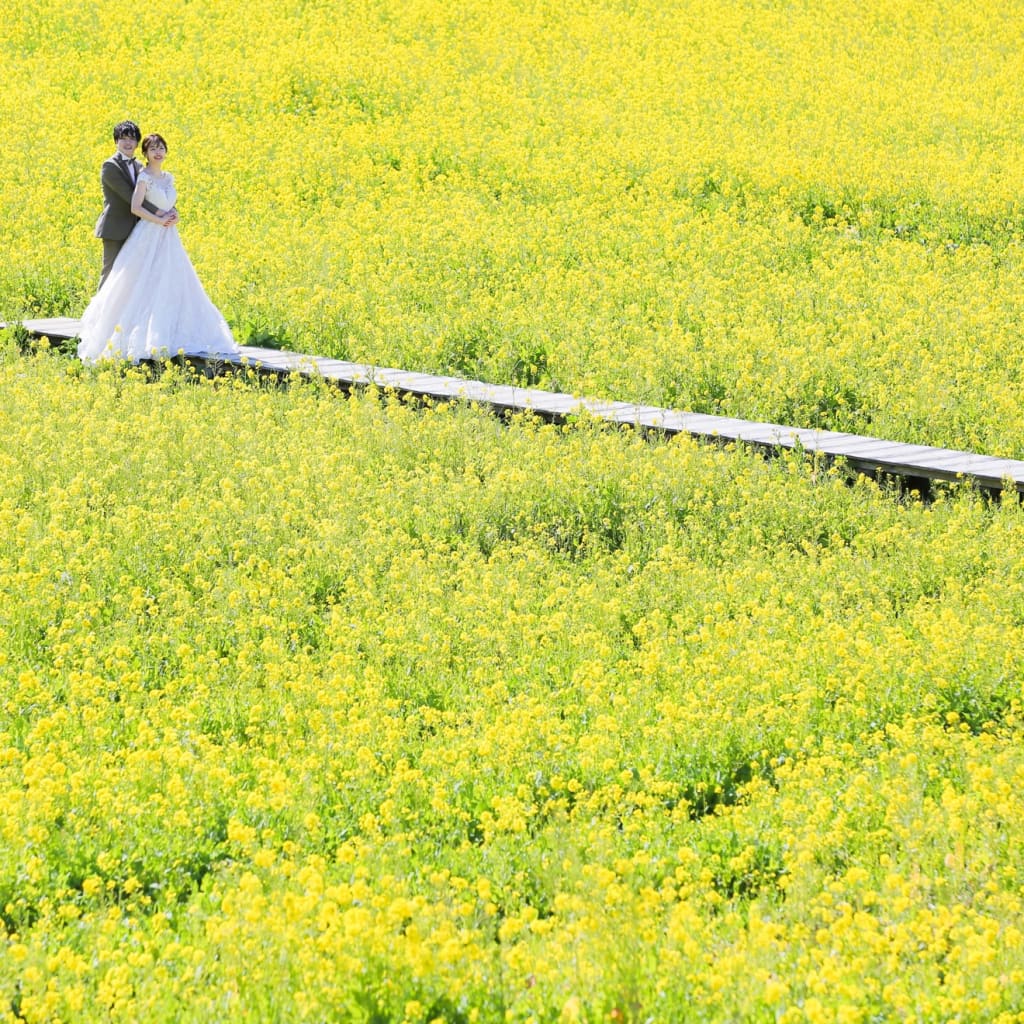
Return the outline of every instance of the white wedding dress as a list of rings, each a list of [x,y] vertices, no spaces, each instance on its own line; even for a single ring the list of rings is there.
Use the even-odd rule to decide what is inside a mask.
[[[129,235],[104,283],[83,314],[77,352],[82,361],[93,362],[103,359],[156,359],[179,354],[214,356],[236,355],[240,351],[223,316],[207,296],[184,249],[176,225],[166,227],[141,219]],[[147,182],[146,199],[163,212],[175,206],[176,196],[172,174],[164,172],[156,178],[144,169],[139,176]]]

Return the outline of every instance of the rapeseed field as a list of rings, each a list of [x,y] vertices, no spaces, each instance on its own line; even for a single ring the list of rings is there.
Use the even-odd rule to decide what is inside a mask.
[[[0,101],[5,140],[0,155],[0,317],[79,315],[98,280],[99,164],[112,151],[111,126],[127,116],[166,136],[179,189],[183,237],[203,281],[239,338],[357,360],[801,425],[815,425],[1012,457],[1024,455],[1020,426],[1024,143],[1022,139],[1024,25],[1014,4],[925,2],[837,6],[814,2],[593,0],[580,3],[520,2],[163,2],[127,17],[120,3],[11,0],[0,23],[5,82]]]
[[[922,504],[800,459],[656,440],[584,423],[559,428],[450,405],[417,409],[372,393],[344,399],[312,385],[276,390],[241,380],[196,384],[170,369],[156,381],[114,368],[93,372],[46,352],[26,358],[8,344],[0,369],[4,553],[0,555],[0,905],[4,930],[0,985],[9,1021],[164,1020],[1015,1020],[1024,992],[1020,649],[1024,640],[1024,515],[1015,500],[994,504],[963,489]]]
[[[1024,758],[1020,653],[1024,634],[1024,510],[955,486],[921,499],[794,453],[768,461],[744,449],[651,438],[582,421],[558,427],[461,406],[413,406],[371,389],[345,398],[316,383],[275,387],[246,374],[202,381],[177,368],[91,367],[0,333],[0,1020],[15,1022],[823,1022],[1024,1020]],[[168,2],[148,7],[14,0],[1,17],[0,318],[80,314],[99,277],[99,169],[113,124],[128,116],[165,135],[181,192],[182,235],[202,280],[240,339],[361,361],[1021,456],[1021,15],[1014,5],[611,2]]]

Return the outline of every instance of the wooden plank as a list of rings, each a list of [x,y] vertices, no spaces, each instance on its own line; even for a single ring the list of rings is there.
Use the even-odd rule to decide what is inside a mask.
[[[669,411],[658,407],[634,404],[627,409],[622,411],[611,417],[614,422],[638,426],[662,426]]]
[[[694,413],[676,413],[678,426],[680,430],[700,436],[719,438],[727,440],[738,440],[745,431],[755,434],[761,425],[733,418],[717,417],[708,416],[703,418],[699,426],[693,423]]]
[[[735,431],[736,439],[749,443],[755,443],[772,448],[779,447],[791,448],[796,447],[797,439],[793,430],[776,425],[753,422],[742,426]]]
[[[887,455],[897,455],[907,450],[910,446],[905,443],[887,441],[875,438],[859,437],[852,435],[846,439],[824,442],[819,446],[822,451],[837,457],[846,456],[865,456],[869,455],[883,457]]]
[[[69,340],[78,336],[81,323],[80,319],[66,318],[50,318],[22,321],[22,326],[31,333],[37,336],[58,340]]]
[[[642,414],[639,418],[642,425],[663,430],[667,433],[686,433],[698,437],[712,437],[718,435],[721,418],[708,415],[661,409],[657,415]]]
[[[954,450],[940,449],[933,449],[929,452],[912,455],[912,465],[921,469],[933,469],[948,472],[958,472],[970,462],[969,453]],[[903,463],[911,461],[908,459],[894,460]]]

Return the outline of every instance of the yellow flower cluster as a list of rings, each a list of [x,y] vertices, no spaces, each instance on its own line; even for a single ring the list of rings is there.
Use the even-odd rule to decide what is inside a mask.
[[[201,277],[240,339],[377,363],[807,426],[820,426],[1017,457],[1024,456],[1022,425],[1024,150],[1017,113],[1024,103],[1022,23],[1005,3],[925,0],[898,8],[878,0],[837,9],[820,3],[766,4],[758,0],[596,0],[518,4],[488,0],[333,3],[224,0],[213,11],[185,0],[169,0],[126,18],[120,3],[13,0],[0,28],[5,80],[0,157],[0,315],[78,315],[95,285],[100,255],[90,229],[99,211],[98,165],[111,149],[110,127],[127,115],[166,135],[181,192],[181,230]]]
[[[653,439],[584,422],[558,428],[519,418],[505,425],[471,406],[412,406],[372,392],[343,399],[325,385],[266,386],[244,377],[198,382],[175,370],[85,369],[47,352],[21,357],[9,340],[0,355],[0,533],[0,805],[0,1015],[21,1022],[272,1020],[436,1022],[501,1021],[1019,1021],[1024,997],[1024,764],[1019,653],[1024,647],[1024,509],[952,490],[925,506],[793,456],[769,462],[746,451]]]

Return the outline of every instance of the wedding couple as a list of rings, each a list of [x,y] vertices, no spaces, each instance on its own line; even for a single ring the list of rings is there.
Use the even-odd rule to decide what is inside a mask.
[[[104,257],[99,289],[83,315],[77,353],[82,360],[93,363],[101,359],[157,359],[178,354],[226,356],[240,352],[219,309],[208,298],[181,243],[177,227],[176,191],[172,175],[163,169],[168,147],[163,137],[154,132],[143,139],[138,125],[126,120],[113,128],[116,153],[105,161],[100,174],[105,203],[94,234],[103,240]],[[135,159],[135,151],[141,141],[145,167]]]

